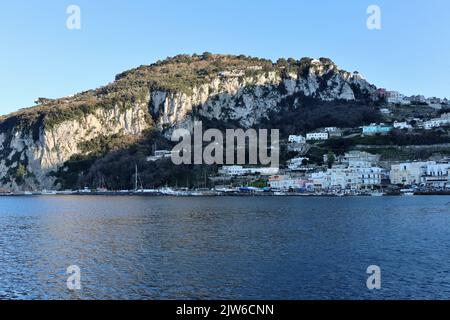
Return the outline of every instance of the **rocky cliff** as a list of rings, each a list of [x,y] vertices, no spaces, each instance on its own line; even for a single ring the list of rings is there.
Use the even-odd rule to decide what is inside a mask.
[[[323,58],[316,60],[304,58],[300,61],[279,59],[276,64],[268,60],[239,56],[202,54],[190,56],[182,55],[148,66],[142,66],[118,75],[113,83],[98,89],[59,99],[39,99],[37,106],[2,117],[0,124],[0,188],[4,190],[55,188],[55,172],[64,168],[64,164],[75,156],[90,154],[89,146],[102,137],[139,137],[150,128],[169,133],[176,126],[191,127],[193,119],[200,116],[205,118],[232,121],[245,128],[254,126],[274,112],[283,112],[283,102],[288,97],[295,97],[291,103],[294,107],[306,97],[324,101],[344,100],[349,101],[368,99],[376,89],[358,74],[340,70],[331,60]]]

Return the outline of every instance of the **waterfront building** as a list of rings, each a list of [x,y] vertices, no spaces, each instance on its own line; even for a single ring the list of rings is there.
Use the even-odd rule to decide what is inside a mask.
[[[431,161],[425,162],[408,162],[396,164],[391,165],[390,180],[392,184],[405,185],[410,185],[419,184],[423,182],[423,178],[426,172],[427,165],[434,164],[437,162]]]
[[[390,180],[392,184],[407,185],[425,185],[429,188],[443,188],[449,186],[450,180],[449,182],[450,177],[449,173],[450,169],[450,162],[445,162],[428,161],[424,162],[409,162],[397,164],[393,164],[391,167],[390,176]]]
[[[260,175],[273,175],[278,173],[279,172],[279,168],[267,167],[249,167],[245,168],[242,166],[235,165],[233,166],[224,166],[219,169],[219,174],[223,175],[234,176],[239,176],[255,174]]]
[[[310,174],[310,180],[312,181],[314,188],[314,189],[319,190],[324,189],[328,189],[330,184],[329,182],[329,178],[327,175],[325,171],[317,171],[319,172],[314,172]]]
[[[450,185],[450,174],[449,176],[450,168],[450,163],[445,162],[443,163],[431,163],[427,164],[426,168],[426,172],[424,178],[424,182],[428,187],[435,188],[444,188]]]
[[[357,171],[359,176],[361,180],[359,181],[361,189],[362,188],[370,188],[374,186],[380,186],[382,183],[383,174],[385,170],[383,168],[377,167],[370,167],[366,168],[358,168]]]
[[[278,190],[303,189],[312,189],[314,186],[313,181],[309,179],[291,177],[290,175],[275,175],[268,178],[268,182],[269,186],[273,189]]]
[[[336,165],[326,171],[311,173],[311,179],[316,188],[332,190],[333,189],[357,190],[368,189],[373,189],[382,185],[383,169],[378,167],[348,167],[344,165]]]

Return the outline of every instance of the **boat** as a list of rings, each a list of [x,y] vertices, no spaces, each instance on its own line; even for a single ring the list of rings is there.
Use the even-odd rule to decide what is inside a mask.
[[[383,196],[386,195],[382,192],[371,192],[370,195],[371,196],[380,197],[378,196]]]
[[[91,189],[87,188],[89,187],[83,187],[85,188],[78,191],[80,193],[91,193],[92,192]]]
[[[169,187],[166,187],[159,189],[159,192],[164,195],[170,195],[175,196],[180,194],[180,193],[176,191]]]
[[[41,191],[41,195],[56,195],[57,193],[56,191],[50,190],[45,190],[45,189]]]
[[[72,190],[61,190],[63,191],[58,191],[57,194],[64,195],[70,195],[74,193]]]
[[[402,195],[407,196],[414,196],[415,194],[415,193],[414,189],[401,189],[400,191]]]

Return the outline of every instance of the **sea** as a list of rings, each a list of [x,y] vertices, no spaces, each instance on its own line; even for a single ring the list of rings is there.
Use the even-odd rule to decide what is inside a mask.
[[[128,299],[149,300],[172,299],[242,299],[307,300],[350,299],[354,300],[415,299],[450,299],[450,196],[372,197],[202,197],[64,196],[59,196],[0,197],[0,299],[40,300],[45,299]],[[380,288],[368,287],[374,266],[378,267],[377,280]]]

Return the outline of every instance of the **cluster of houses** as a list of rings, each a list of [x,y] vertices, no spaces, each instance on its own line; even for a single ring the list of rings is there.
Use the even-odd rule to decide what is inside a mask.
[[[391,165],[390,178],[391,184],[406,185],[411,185],[422,186],[434,189],[450,188],[450,165],[449,161],[435,162],[437,161],[420,161],[416,162],[410,162],[395,164]]]
[[[429,130],[446,126],[450,126],[450,113],[444,113],[438,118],[434,118],[426,120],[416,118],[409,121],[396,121],[390,124],[382,123],[372,123],[372,124],[360,127],[360,133],[367,136],[381,134],[387,134],[394,129],[406,130],[421,129]],[[288,139],[289,145],[289,149],[293,151],[299,151],[299,145],[305,144],[309,141],[321,141],[333,138],[342,137],[343,133],[342,129],[334,127],[328,127],[326,128],[320,129],[314,132],[307,133],[306,136],[298,135],[290,135]]]
[[[236,176],[253,175],[258,174],[266,177],[269,187],[274,190],[285,191],[292,190],[304,192],[340,192],[344,191],[365,192],[377,192],[392,185],[401,186],[412,186],[423,188],[427,190],[435,190],[450,189],[450,159],[439,161],[423,161],[385,164],[381,165],[379,156],[363,151],[350,151],[341,156],[335,157],[333,165],[327,168],[308,164],[308,158],[301,157],[290,160],[286,169],[279,170],[275,168],[245,168],[241,166],[234,166],[222,167],[219,172],[221,175]],[[324,163],[328,162],[328,155],[324,155]]]
[[[383,99],[389,104],[411,105],[412,104],[426,104],[432,107],[440,108],[444,105],[448,105],[450,101],[446,98],[441,99],[436,97],[426,98],[425,96],[421,95],[406,96],[397,91],[389,91],[383,88],[379,88],[374,94],[373,99]]]
[[[375,123],[362,127],[362,135],[386,134],[395,129],[405,130],[420,129],[430,130],[446,126],[450,126],[450,113],[444,113],[438,118],[434,118],[426,120],[416,118],[409,121],[396,121],[391,124],[379,123],[380,124]]]
[[[334,137],[341,137],[342,135],[342,130],[336,127],[326,127],[326,128],[316,131],[307,133],[306,136],[298,135],[290,135],[288,138],[288,143],[293,145],[297,144],[298,145],[305,144],[309,141],[320,141],[327,140]]]
[[[305,161],[301,161],[297,166],[292,165],[282,174],[270,176],[268,182],[270,187],[277,190],[286,190],[290,189],[299,190],[315,190],[328,191],[351,190],[372,190],[376,188],[380,188],[386,181],[388,177],[387,171],[383,168],[378,166],[380,156],[371,154],[363,151],[350,151],[344,155],[335,158],[334,163],[330,168],[324,169],[320,167],[309,166],[305,165]],[[328,162],[328,155],[324,155],[324,162]]]
[[[271,188],[277,190],[307,190],[334,191],[348,190],[357,191],[371,191],[383,189],[391,185],[404,186],[414,186],[423,188],[427,190],[433,190],[450,189],[450,163],[447,159],[440,162],[432,161],[396,163],[386,167],[386,165],[381,166],[379,156],[362,151],[351,151],[342,156],[336,158],[336,163],[329,168],[325,169],[317,167],[308,167],[304,161],[301,165],[295,166],[290,166],[281,174],[269,176],[268,183]]]

